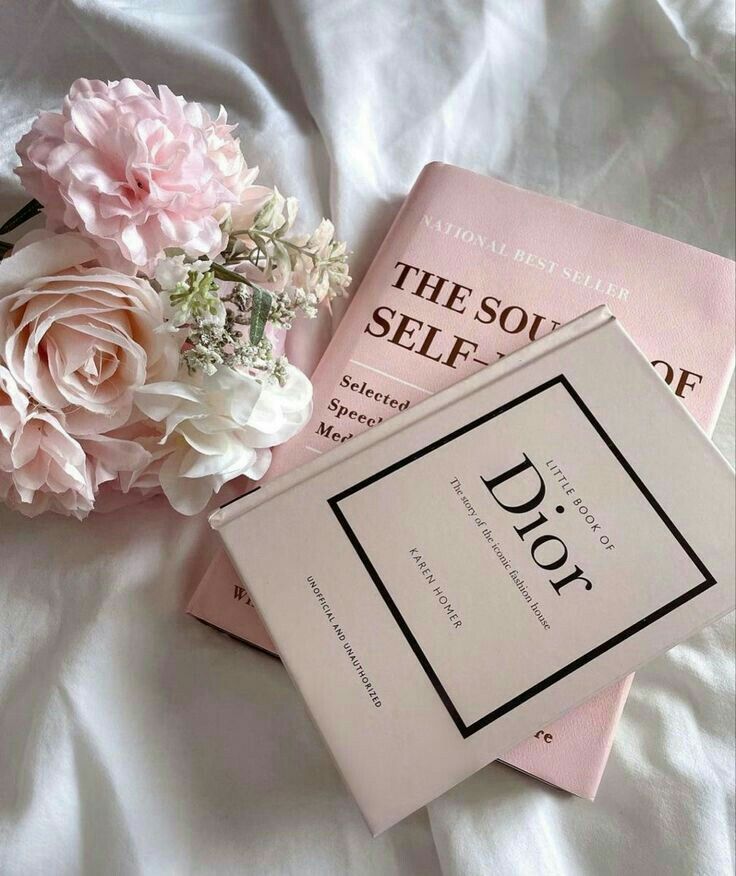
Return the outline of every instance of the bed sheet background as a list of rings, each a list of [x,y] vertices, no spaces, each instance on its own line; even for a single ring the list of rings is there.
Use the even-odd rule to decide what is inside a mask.
[[[186,617],[182,609],[217,545],[204,517],[187,521],[157,499],[111,516],[95,515],[84,524],[51,516],[29,521],[0,509],[0,874],[196,873],[395,874],[726,874],[734,871],[733,618],[726,619],[638,673],[596,804],[574,799],[494,764],[378,839],[372,841],[280,664]],[[499,2],[320,2],[5,0],[0,18],[0,204],[6,216],[25,200],[12,174],[14,144],[38,109],[55,109],[72,79],[137,77],[212,104],[223,103],[238,122],[249,161],[260,166],[264,180],[300,197],[306,222],[328,214],[355,251],[354,272],[359,279],[404,194],[425,162],[437,159],[465,166],[734,257],[734,21],[730,0],[575,0]],[[328,316],[295,332],[291,352],[301,366],[311,370],[333,329]],[[719,446],[733,459],[733,391],[716,433]]]

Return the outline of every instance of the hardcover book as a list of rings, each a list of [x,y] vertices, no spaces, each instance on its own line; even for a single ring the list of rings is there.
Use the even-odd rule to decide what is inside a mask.
[[[477,370],[546,335],[597,304],[608,303],[652,363],[655,370],[708,433],[712,431],[734,366],[733,261],[456,167],[434,163],[425,168],[411,191],[313,376],[315,399],[313,419],[302,433],[275,451],[271,476],[291,470]],[[599,784],[631,679],[624,679],[551,726],[537,729],[531,738],[503,756],[506,763],[573,793],[593,799]],[[263,649],[275,650],[241,581],[221,552],[187,607],[191,614]]]
[[[362,435],[221,509],[211,517],[267,628],[374,834],[380,833],[565,712],[734,607],[735,590],[733,472],[603,306]]]

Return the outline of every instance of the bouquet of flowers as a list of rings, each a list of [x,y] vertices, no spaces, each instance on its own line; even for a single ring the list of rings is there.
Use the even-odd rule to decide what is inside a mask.
[[[196,514],[225,483],[240,475],[259,479],[270,466],[270,448],[289,439],[305,425],[311,413],[312,383],[283,356],[283,338],[297,316],[314,317],[321,303],[345,294],[350,281],[345,244],[335,240],[332,223],[324,219],[312,234],[294,233],[297,201],[256,183],[257,168],[248,166],[223,108],[214,119],[202,105],[139,81],[104,82],[81,79],[73,83],[60,112],[42,112],[16,147],[21,163],[16,172],[33,200],[0,228],[0,238],[42,210],[47,228],[27,234],[13,246],[0,241],[0,416],[0,499],[29,517],[50,510],[83,518],[117,493],[146,495],[162,491],[176,511]]]

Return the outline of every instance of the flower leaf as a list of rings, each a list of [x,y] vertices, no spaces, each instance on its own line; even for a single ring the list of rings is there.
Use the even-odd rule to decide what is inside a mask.
[[[26,204],[5,222],[0,228],[0,235],[7,234],[35,216],[43,210],[43,205],[38,201],[34,199]]]
[[[242,275],[235,272],[216,262],[211,263],[211,269],[215,276],[220,279],[238,283],[248,283],[247,279]]]
[[[271,294],[260,286],[254,286],[252,295],[250,321],[249,339],[251,344],[258,344],[263,337],[269,314],[271,310],[272,300]]]

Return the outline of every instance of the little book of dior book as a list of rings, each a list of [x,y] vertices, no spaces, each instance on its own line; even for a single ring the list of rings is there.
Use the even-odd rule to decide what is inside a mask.
[[[258,488],[214,513],[211,518],[266,627],[373,833],[379,833],[633,670],[734,608],[734,480],[732,470],[605,306],[599,308],[387,420],[340,447]]]

